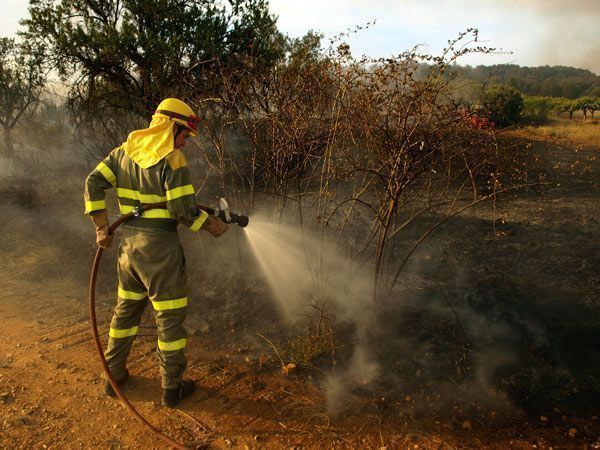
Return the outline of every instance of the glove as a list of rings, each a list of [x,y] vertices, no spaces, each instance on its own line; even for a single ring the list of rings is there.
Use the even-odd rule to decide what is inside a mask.
[[[213,216],[208,216],[208,217],[200,229],[207,231],[214,237],[218,237],[227,231],[228,227],[225,223],[218,219]]]
[[[91,215],[91,218],[94,224],[96,231],[96,244],[100,247],[104,249],[108,248],[112,244],[113,236],[108,234],[108,215],[106,211],[103,211],[96,214]]]

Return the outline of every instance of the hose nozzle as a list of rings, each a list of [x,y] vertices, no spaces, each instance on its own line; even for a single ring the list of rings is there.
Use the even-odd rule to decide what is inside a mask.
[[[230,212],[228,204],[224,197],[219,198],[219,208],[206,208],[201,206],[200,208],[206,211],[207,213],[216,217],[225,223],[234,223],[241,227],[246,227],[249,222],[249,218],[245,215],[240,215]]]

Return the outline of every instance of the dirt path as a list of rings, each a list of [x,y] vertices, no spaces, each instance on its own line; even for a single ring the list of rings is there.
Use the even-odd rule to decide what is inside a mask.
[[[183,404],[181,412],[161,408],[158,371],[154,351],[155,332],[149,316],[145,316],[134,350],[130,367],[132,378],[127,390],[128,397],[145,417],[175,439],[204,448],[464,448],[585,448],[585,442],[569,436],[558,423],[553,426],[524,424],[491,430],[477,425],[410,418],[405,406],[389,405],[372,399],[342,416],[332,416],[326,413],[319,390],[301,377],[285,377],[274,362],[263,364],[245,355],[243,349],[213,347],[209,352],[205,343],[193,336],[190,345],[188,375],[199,381],[201,389]],[[55,284],[49,289],[4,278],[4,288],[0,303],[3,337],[0,341],[0,448],[165,448],[162,442],[142,428],[117,402],[103,395],[101,379],[84,307],[85,300],[76,298],[84,289],[70,282]],[[27,302],[16,300],[25,296]]]

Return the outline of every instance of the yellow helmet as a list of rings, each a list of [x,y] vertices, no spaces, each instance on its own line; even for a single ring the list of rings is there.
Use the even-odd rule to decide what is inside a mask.
[[[200,118],[196,116],[191,107],[181,100],[174,98],[167,98],[160,103],[155,111],[155,115],[166,117],[172,120],[190,130],[190,135],[195,136],[199,133],[197,128]]]

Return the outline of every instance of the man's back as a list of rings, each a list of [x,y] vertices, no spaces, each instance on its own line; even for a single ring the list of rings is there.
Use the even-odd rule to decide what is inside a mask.
[[[126,214],[143,205],[166,202],[166,207],[143,212],[141,216],[130,220],[127,225],[139,227],[146,227],[175,232],[179,221],[189,226],[192,231],[197,231],[206,218],[206,214],[201,214],[196,205],[194,188],[191,183],[186,159],[181,151],[176,149],[154,165],[145,169],[136,164],[120,146],[111,152],[86,179],[85,206],[88,214],[106,209],[105,189],[115,188],[121,214]]]

